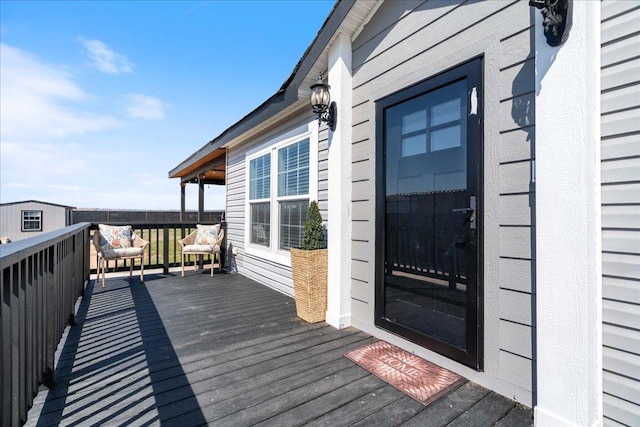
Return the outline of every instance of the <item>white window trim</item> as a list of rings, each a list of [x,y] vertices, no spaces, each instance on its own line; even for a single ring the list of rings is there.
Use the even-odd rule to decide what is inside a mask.
[[[278,181],[278,158],[277,153],[279,149],[308,138],[309,142],[309,192],[308,197],[310,202],[318,199],[318,124],[315,120],[307,124],[307,130],[297,135],[280,140],[275,138],[268,142],[266,148],[253,152],[245,157],[245,253],[290,267],[291,263],[290,252],[279,249],[279,202],[283,200],[300,200],[301,196],[284,196],[278,197],[277,193]],[[271,165],[270,198],[251,201],[253,203],[270,201],[270,243],[268,247],[251,243],[251,217],[249,191],[249,174],[251,161],[268,153],[271,153]]]

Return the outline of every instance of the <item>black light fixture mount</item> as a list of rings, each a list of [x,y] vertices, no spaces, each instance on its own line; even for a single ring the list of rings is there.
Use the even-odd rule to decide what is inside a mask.
[[[568,38],[572,23],[572,0],[530,0],[529,5],[541,10],[543,18],[544,34],[547,40],[547,44],[554,47],[562,45]]]
[[[337,106],[335,102],[331,102],[330,99],[329,85],[324,83],[321,75],[320,75],[316,84],[315,84],[310,87],[311,91],[310,101],[314,113],[317,115],[319,123],[326,122],[331,131],[335,131],[337,115]]]

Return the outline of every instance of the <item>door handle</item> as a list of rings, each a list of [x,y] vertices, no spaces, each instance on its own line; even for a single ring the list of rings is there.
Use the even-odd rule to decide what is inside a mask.
[[[452,209],[452,213],[471,213],[471,214],[468,220],[469,222],[470,229],[477,229],[476,220],[476,214],[477,200],[476,196],[470,196],[469,203],[469,207]]]

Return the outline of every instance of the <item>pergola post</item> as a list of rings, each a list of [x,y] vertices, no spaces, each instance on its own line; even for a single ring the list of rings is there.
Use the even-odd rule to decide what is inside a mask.
[[[198,176],[198,197],[199,195],[198,204],[198,222],[202,222],[204,219],[204,181],[203,177]]]
[[[180,222],[184,222],[185,221],[186,201],[186,184],[185,182],[181,182],[181,193]]]
[[[204,219],[204,176],[199,175],[198,178],[198,223],[201,223]],[[200,269],[204,268],[203,267],[203,255],[197,255],[197,261]],[[212,267],[213,269],[213,264]]]

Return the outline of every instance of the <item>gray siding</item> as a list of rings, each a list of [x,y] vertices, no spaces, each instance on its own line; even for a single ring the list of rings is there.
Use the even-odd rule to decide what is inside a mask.
[[[323,123],[319,130],[318,163],[318,203],[321,214],[325,224],[329,227],[327,223],[328,213],[328,176],[329,172],[328,167],[329,162],[328,159],[328,134],[329,130],[325,123]]]
[[[484,258],[485,372],[477,373],[455,365],[450,365],[474,380],[491,386],[494,390],[532,405],[532,341],[534,324],[532,311],[535,217],[533,209],[535,196],[531,174],[534,149],[534,100],[535,94],[533,12],[525,1],[452,1],[448,2],[422,1],[388,1],[382,5],[353,43],[353,70],[352,211],[353,225],[352,260],[352,313],[354,325],[372,331],[374,316],[374,271],[375,149],[375,101],[479,55],[484,55],[484,145]]]
[[[247,153],[257,147],[266,148],[266,143],[279,140],[284,135],[293,131],[298,128],[311,122],[314,118],[307,112],[293,118],[284,125],[276,130],[255,138],[248,142],[229,148],[227,158],[226,213],[228,242],[238,249],[238,254],[236,258],[239,272],[256,281],[293,297],[293,287],[291,271],[290,267],[258,256],[246,253],[245,230],[245,220],[249,214],[245,211],[246,181],[247,177],[245,167]],[[327,180],[327,130],[322,128],[319,133],[318,156],[318,200],[323,218],[326,222],[327,200],[328,195]],[[294,132],[287,136],[295,136]],[[272,223],[272,228],[277,226]]]
[[[640,1],[603,1],[601,5],[601,40],[602,44],[601,103],[602,119],[601,138],[603,287],[603,395],[605,425],[640,425]]]
[[[0,238],[8,238],[12,241],[22,240],[23,239],[36,236],[42,233],[52,231],[70,225],[71,221],[70,214],[72,208],[33,201],[24,203],[8,204],[0,206]],[[22,225],[22,210],[27,210],[42,211],[42,231],[38,232],[34,231],[26,232],[21,231]]]

